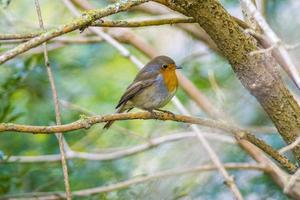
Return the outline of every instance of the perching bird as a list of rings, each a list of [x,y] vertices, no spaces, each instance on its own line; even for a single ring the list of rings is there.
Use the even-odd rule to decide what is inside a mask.
[[[181,69],[181,67],[176,66],[175,62],[170,58],[166,56],[158,56],[153,59],[142,68],[137,75],[132,83],[128,87],[116,107],[116,113],[121,113],[125,111],[129,111],[135,107],[141,109],[146,110],[152,113],[155,110],[163,112],[169,112],[159,109],[167,104],[172,98],[175,94],[178,86],[178,82],[175,70],[177,69]],[[102,128],[107,129],[112,125],[113,121],[110,121]]]

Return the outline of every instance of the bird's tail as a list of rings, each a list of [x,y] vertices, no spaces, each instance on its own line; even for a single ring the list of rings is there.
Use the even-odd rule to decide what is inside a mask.
[[[107,129],[115,122],[113,121],[109,121],[104,125],[103,129]],[[115,113],[121,113],[125,111],[127,109],[124,109],[124,105],[121,106],[117,109]]]

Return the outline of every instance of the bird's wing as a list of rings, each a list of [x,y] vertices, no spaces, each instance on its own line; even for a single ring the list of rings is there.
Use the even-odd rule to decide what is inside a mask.
[[[146,88],[152,85],[156,80],[157,79],[147,79],[149,80],[145,80],[132,83],[127,89],[121,98],[116,108],[120,107],[121,105],[125,103],[136,95],[142,91]]]
[[[143,68],[142,68],[136,76],[133,82],[134,83],[142,80],[155,79],[159,74],[159,70],[154,70],[156,69],[149,70],[149,66],[147,65]]]

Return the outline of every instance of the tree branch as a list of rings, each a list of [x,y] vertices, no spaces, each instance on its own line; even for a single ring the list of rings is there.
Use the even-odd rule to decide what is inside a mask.
[[[70,149],[66,151],[66,159],[80,159],[89,160],[104,161],[118,159],[122,158],[146,151],[153,148],[163,144],[174,142],[186,139],[195,138],[196,134],[192,132],[185,132],[183,133],[171,134],[164,136],[153,138],[148,139],[145,143],[141,144],[135,146],[122,149],[117,151],[104,153],[99,153],[81,152],[75,151]],[[48,155],[26,156],[4,156],[3,160],[0,163],[11,163],[13,162],[24,163],[51,162],[55,162],[60,161],[60,155],[56,154]],[[235,142],[230,140],[232,138],[220,138],[220,135],[213,135],[210,133],[203,133],[207,139],[211,139],[212,138],[216,140],[220,139],[220,141],[231,142]]]
[[[298,137],[294,142],[280,149],[278,152],[282,154],[283,153],[287,151],[289,151],[293,149],[299,145],[300,143],[300,137]]]
[[[71,192],[74,197],[83,197],[90,196],[96,194],[111,192],[113,191],[130,187],[130,186],[155,180],[169,177],[183,175],[208,171],[215,170],[218,168],[213,165],[203,165],[198,167],[193,167],[181,169],[177,169],[169,170],[158,172],[154,174],[146,176],[142,176],[113,184],[111,185],[92,188],[75,191]],[[65,193],[58,191],[59,192],[26,193],[14,195],[7,195],[2,198],[21,198],[24,200],[34,197],[40,199],[40,200],[57,199],[65,198]],[[267,171],[268,169],[263,165],[252,164],[244,163],[225,163],[224,166],[226,169],[233,170],[258,170]]]
[[[0,123],[0,132],[9,131],[13,131],[26,133],[43,134],[48,134],[58,132],[62,132],[62,133],[76,130],[81,129],[88,129],[93,125],[99,123],[103,123],[108,121],[125,120],[141,119],[146,120],[151,119],[164,120],[168,120],[186,123],[202,125],[208,127],[215,128],[231,132],[234,132],[240,130],[238,127],[235,127],[219,121],[214,120],[197,118],[189,116],[181,115],[171,115],[167,113],[156,112],[156,116],[155,116],[148,112],[138,112],[134,113],[120,113],[102,116],[81,117],[83,118],[71,123],[62,125],[44,126],[39,126],[25,125],[9,123]]]
[[[300,177],[300,169],[299,169],[290,177],[289,178],[289,179],[285,185],[284,188],[284,192],[286,193],[290,193],[292,189],[296,189],[297,191],[297,189],[296,182],[299,181]],[[292,187],[296,186],[295,188]]]
[[[193,23],[196,21],[192,18],[182,17],[164,17],[160,16],[158,17],[153,17],[153,19],[129,20],[131,21],[119,20],[110,20],[102,19],[94,22],[89,26],[106,27],[126,27],[124,28],[135,27],[156,26],[165,25],[169,25],[181,23]],[[35,31],[33,32],[26,33],[6,34],[0,34],[0,40],[11,40],[30,39],[39,36],[48,31]],[[47,30],[50,31],[52,30]]]
[[[269,26],[264,18],[259,12],[256,8],[256,6],[249,0],[240,0],[242,4],[247,11],[256,22],[263,31],[266,36],[268,37],[269,45],[275,48],[272,48],[274,57],[287,73],[289,76],[291,78],[298,88],[300,88],[300,76],[296,66],[293,63],[287,51],[281,41],[275,33]]]
[[[46,41],[44,44],[43,42],[44,54],[44,59],[48,77],[50,83],[53,99],[55,110],[56,125],[61,125],[61,115],[59,105],[58,96],[54,79],[48,55]],[[63,172],[66,195],[67,200],[71,200],[71,192],[69,180],[68,170],[65,151],[65,142],[62,133],[56,133],[56,136],[58,140],[61,158],[61,161]],[[44,28],[42,16],[40,7],[39,2],[39,0],[35,0],[35,5],[38,17],[40,27],[42,30],[46,30]]]
[[[201,26],[208,33],[218,46],[223,55],[228,59],[233,69],[242,83],[257,99],[269,116],[285,141],[289,144],[293,142],[298,138],[300,123],[300,107],[282,80],[276,68],[276,64],[272,58],[260,53],[251,57],[249,53],[258,50],[258,47],[254,40],[242,31],[239,25],[217,0],[203,0],[199,1],[193,0],[160,0],[159,2],[164,4],[173,9],[183,13],[187,16],[194,17]],[[296,147],[293,151],[297,160],[300,161],[300,147]]]
[[[127,1],[122,1],[112,5],[110,5],[103,9],[98,9],[90,10],[86,12],[80,17],[76,18],[73,22],[48,31],[24,43],[19,45],[11,50],[8,51],[1,55],[0,56],[0,64],[2,64],[18,55],[27,51],[53,38],[70,32],[79,29],[83,29],[85,28],[95,21],[103,17],[123,11],[135,6],[146,2],[150,0],[129,0]]]
[[[153,19],[150,19],[130,21],[118,20],[120,21],[114,20],[102,20],[94,22],[91,26],[108,27],[139,27],[150,26],[169,25],[181,23],[195,23],[195,21],[193,18],[181,17],[171,17],[167,18],[165,17],[163,18],[160,16]]]
[[[287,182],[291,176],[282,170],[262,152],[263,151],[256,146],[248,141],[244,139],[237,138],[239,143],[243,148],[247,150],[247,151],[255,160],[263,165],[266,165],[268,170],[267,172],[280,187],[283,188],[287,185]],[[299,189],[296,188],[300,186],[299,185],[298,183],[295,187],[292,187],[288,194],[290,196],[295,199],[299,199],[300,193]]]
[[[55,43],[72,44],[80,44],[93,43],[97,43],[101,41],[102,41],[102,39],[98,37],[94,36],[79,36],[75,37],[71,36],[60,36],[62,37],[53,38],[52,40],[48,41],[48,45],[50,43]],[[25,39],[18,39],[4,40],[0,43],[3,44],[16,44],[28,41],[30,39],[23,38]]]
[[[0,34],[0,40],[9,40],[24,39],[30,39],[38,36],[42,34],[45,31],[37,31],[28,33],[23,33],[7,34]]]
[[[103,123],[108,121],[125,120],[141,119],[145,120],[150,119],[164,120],[168,120],[180,122],[200,125],[223,130],[232,133],[237,136],[247,140],[256,145],[257,144],[259,148],[263,149],[268,149],[267,154],[270,153],[270,149],[271,147],[261,140],[259,143],[255,142],[255,137],[246,130],[239,129],[238,127],[233,126],[226,123],[214,120],[197,118],[192,117],[183,115],[172,115],[167,113],[163,113],[157,112],[155,116],[148,112],[140,112],[136,113],[127,113],[115,114],[103,116],[97,116],[85,117],[77,121],[68,124],[52,126],[38,126],[24,125],[8,123],[0,123],[0,132],[9,131],[13,131],[25,133],[45,134],[46,133],[48,134],[56,132],[67,132],[85,128],[85,129],[89,128],[93,125],[99,123]],[[274,150],[270,155],[272,157],[291,173],[293,173],[297,168],[294,164],[290,162],[287,158],[281,155]],[[197,137],[199,135],[197,132]]]
[[[287,171],[291,174],[295,173],[297,169],[297,167],[292,163],[284,156],[279,153],[279,152],[272,148],[273,147],[269,145],[262,140],[257,138],[253,135],[249,133],[245,134],[246,133],[242,133],[237,136],[242,138],[246,140],[253,144],[259,148],[264,152],[270,156],[279,163],[287,169]]]

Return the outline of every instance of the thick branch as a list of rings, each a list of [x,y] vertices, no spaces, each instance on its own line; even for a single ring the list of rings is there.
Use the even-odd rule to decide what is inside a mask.
[[[222,53],[229,61],[233,69],[242,83],[257,99],[274,123],[284,140],[289,144],[296,140],[300,131],[300,108],[290,92],[285,85],[277,71],[276,66],[271,58],[264,55],[258,55],[250,56],[250,52],[259,50],[253,38],[250,37],[244,33],[236,22],[222,6],[219,1],[215,0],[165,0],[161,0],[161,2],[174,9],[188,16],[193,17],[210,36],[215,42]],[[294,154],[298,161],[300,161],[300,148],[299,146],[294,149]]]

